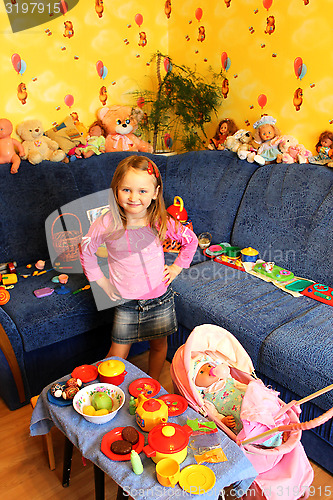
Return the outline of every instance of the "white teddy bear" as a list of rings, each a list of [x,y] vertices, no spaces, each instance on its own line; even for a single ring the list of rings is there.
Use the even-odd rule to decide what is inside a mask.
[[[308,163],[308,158],[313,154],[302,145],[298,143],[297,139],[292,136],[288,135],[281,135],[278,141],[278,148],[281,152],[276,159],[277,163],[285,163],[289,164],[296,163]]]
[[[251,132],[244,129],[239,129],[234,135],[227,137],[225,145],[227,149],[236,153],[241,160],[247,159],[248,162],[253,163],[256,152],[252,145],[253,139]]]
[[[23,141],[24,155],[23,159],[27,159],[31,163],[35,165],[44,160],[49,160],[55,162],[60,162],[66,157],[65,153],[61,150],[56,142],[43,135],[44,132],[41,121],[35,119],[33,120],[27,120],[21,123],[17,127],[17,133]]]

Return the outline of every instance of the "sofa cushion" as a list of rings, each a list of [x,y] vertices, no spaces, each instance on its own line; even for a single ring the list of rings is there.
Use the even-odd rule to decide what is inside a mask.
[[[297,164],[287,165],[267,165],[258,169],[253,175],[249,182],[236,218],[232,235],[232,243],[244,248],[250,246],[258,250],[261,258],[267,261],[274,261],[279,265],[293,271],[296,275],[312,279],[333,287],[333,254],[332,250],[333,242],[333,170],[326,167],[307,164]]]
[[[65,203],[78,198],[80,194],[75,185],[74,178],[68,165],[61,163],[56,163],[45,161],[35,166],[23,160],[17,175],[6,175],[5,184],[1,189],[0,206],[0,248],[1,262],[16,261],[19,265],[35,262],[39,259],[46,259],[48,256],[44,224],[46,219],[51,212]]]
[[[51,277],[60,275],[55,271],[51,271],[41,275],[24,279],[21,275],[17,284],[10,290],[11,300],[2,308],[9,315],[16,327],[22,340],[24,351],[29,352],[75,336],[101,326],[110,325],[110,331],[113,315],[112,309],[98,312],[90,289],[74,294],[59,295],[55,292],[49,296],[38,298],[33,294],[34,290],[46,287],[57,289],[60,285],[51,282]],[[84,287],[88,282],[83,274],[71,274],[67,286],[72,292]],[[29,271],[25,267],[16,269],[20,273],[25,273]],[[47,263],[44,269],[49,269],[51,265]]]
[[[175,300],[178,321],[191,331],[195,326],[207,323],[216,324],[228,330],[240,341],[252,360],[256,369],[262,373],[284,384],[291,390],[303,396],[309,395],[312,387],[321,387],[333,382],[332,375],[333,316],[331,307],[305,297],[294,298],[273,285],[248,274],[209,260],[183,271],[174,281],[172,286],[177,293]],[[319,364],[315,369],[311,368],[303,383],[299,383],[299,375],[292,377],[299,358],[301,363],[307,359]],[[296,345],[301,338],[303,352],[299,355]],[[312,338],[320,339],[314,345],[310,340],[310,331]],[[333,405],[333,393],[329,397]],[[286,370],[288,362],[291,369]]]
[[[165,174],[165,198],[166,206],[173,204],[174,196],[179,196],[183,199],[185,208],[193,224],[194,231],[198,236],[201,232],[208,231],[214,236],[214,243],[229,241],[234,220],[246,186],[251,176],[258,166],[238,159],[237,154],[227,151],[210,151],[206,150],[181,154],[169,157]]]

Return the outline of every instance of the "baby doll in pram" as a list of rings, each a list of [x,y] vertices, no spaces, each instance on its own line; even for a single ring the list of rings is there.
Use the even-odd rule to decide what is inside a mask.
[[[182,395],[195,410],[212,420],[232,439],[239,444],[258,473],[257,477],[251,488],[250,498],[271,500],[307,498],[309,488],[313,480],[313,471],[300,442],[302,425],[298,417],[300,410],[297,406],[286,404],[278,398],[278,392],[268,388],[254,375],[254,369],[251,359],[238,341],[231,333],[220,327],[213,325],[201,325],[194,329],[183,346],[176,351],[171,366],[171,374],[176,392]],[[230,414],[216,408],[214,396],[219,393],[219,376],[215,382],[216,386],[208,385],[208,391],[204,392],[207,387],[196,386],[195,382],[198,372],[207,362],[213,366],[213,373],[219,364],[223,366],[218,370],[226,370],[224,375],[235,380],[238,387],[243,387],[240,415],[242,429],[237,434],[232,427],[225,426],[224,418]],[[271,435],[256,439],[254,444],[241,444],[263,433],[269,433],[278,427],[284,427]]]

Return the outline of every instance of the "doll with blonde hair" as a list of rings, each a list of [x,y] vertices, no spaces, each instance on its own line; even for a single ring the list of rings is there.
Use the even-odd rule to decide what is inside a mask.
[[[278,144],[279,136],[281,135],[279,130],[276,126],[276,119],[271,116],[263,115],[258,121],[254,123],[253,128],[255,129],[254,136],[254,140],[258,146],[257,153],[254,157],[254,161],[258,164],[263,165],[274,162],[277,158],[280,153],[278,148]]]

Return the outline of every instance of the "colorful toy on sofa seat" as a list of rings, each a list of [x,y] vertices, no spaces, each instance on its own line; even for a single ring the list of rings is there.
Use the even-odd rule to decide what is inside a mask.
[[[167,212],[171,215],[177,220],[183,223],[187,221],[188,217],[187,211],[186,211],[184,207],[184,203],[181,197],[177,196],[175,196],[173,205],[172,205],[167,208]]]
[[[13,129],[12,123],[7,119],[3,118],[4,119],[0,119],[0,164],[10,163],[12,164],[10,172],[13,174],[17,173],[20,165],[21,161],[20,157],[24,157],[24,149],[21,143],[15,139],[11,138],[11,136]],[[19,154],[16,153],[16,149],[17,150]]]
[[[253,271],[268,277],[274,280],[281,281],[279,282],[289,281],[294,278],[294,274],[290,271],[282,268],[272,263],[262,262],[254,265]],[[267,264],[271,264],[268,267]]]
[[[330,287],[322,284],[316,283],[314,283],[299,293],[301,293],[301,294],[309,297],[321,302],[325,303],[325,304],[333,306],[333,288]]]

